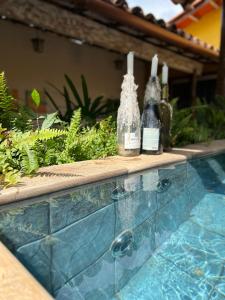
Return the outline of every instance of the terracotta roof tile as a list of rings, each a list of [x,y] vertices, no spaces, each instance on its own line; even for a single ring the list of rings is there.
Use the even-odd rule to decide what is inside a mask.
[[[217,49],[211,45],[207,44],[206,42],[202,41],[197,38],[178,28],[177,28],[175,24],[166,24],[166,22],[162,19],[156,19],[154,15],[150,13],[149,13],[145,15],[143,10],[141,7],[137,6],[130,8],[126,0],[102,0],[128,12],[147,21],[155,24],[163,28],[166,28],[167,30],[177,34],[194,43],[195,44],[201,45],[202,47],[216,51],[218,51],[218,49]],[[196,0],[194,1],[185,1],[188,2],[194,2],[200,4],[198,3],[204,0]],[[178,3],[182,1],[172,1]]]
[[[132,8],[131,11],[132,14],[142,18],[145,18],[144,12],[142,8],[138,6],[136,6]]]
[[[114,3],[116,6],[125,10],[128,10],[129,8],[128,3],[124,0],[117,0],[115,1],[114,2]]]
[[[149,14],[145,15],[145,19],[150,22],[155,23],[157,23],[157,21],[152,13],[147,13]]]

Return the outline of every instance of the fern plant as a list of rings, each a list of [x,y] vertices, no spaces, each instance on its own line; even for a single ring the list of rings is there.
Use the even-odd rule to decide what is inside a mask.
[[[15,184],[19,179],[21,175],[28,175],[34,173],[39,167],[39,155],[37,145],[56,138],[68,133],[66,131],[48,128],[58,120],[56,114],[48,115],[44,120],[41,129],[33,130],[33,126],[31,124],[32,121],[25,112],[23,113],[27,116],[21,121],[21,107],[19,110],[15,103],[13,97],[9,94],[4,73],[0,73],[0,152],[0,185],[6,185]],[[39,93],[34,89],[33,94],[35,94],[35,100],[40,99]],[[28,131],[28,125],[30,121],[30,128]],[[21,129],[23,126],[23,132]]]
[[[28,131],[24,133],[20,131],[13,130],[6,133],[3,132],[2,137],[0,141],[0,169],[1,183],[7,185],[11,184],[15,184],[22,175],[29,175],[35,172],[39,167],[39,154],[37,151],[36,146],[37,142],[42,142],[59,137],[66,133],[65,131],[54,129],[43,129],[45,130]]]
[[[59,157],[59,162],[63,163],[68,162],[86,160],[101,158],[112,155],[114,155],[117,153],[116,132],[116,127],[115,123],[112,119],[112,117],[108,117],[108,118],[101,121],[90,127],[81,127],[81,110],[75,111],[68,129],[68,133],[65,142],[65,148]]]
[[[8,89],[4,72],[1,72],[0,75],[0,115],[1,121],[3,124],[3,126],[7,126],[7,129],[10,125],[10,123],[14,115],[15,104],[14,101],[13,97],[10,95]]]
[[[64,142],[64,149],[60,155],[59,161],[68,163],[73,161],[73,156],[71,152],[73,151],[74,146],[78,143],[79,139],[79,137],[78,133],[80,128],[81,120],[81,109],[80,109],[76,111],[75,111],[71,119],[71,121],[68,130],[67,136]]]
[[[81,110],[76,110],[71,119],[69,126],[65,129],[67,133],[64,138],[60,137],[55,140],[50,140],[45,143],[38,144],[38,151],[40,160],[39,165],[46,165],[66,163],[70,163],[76,161],[95,159],[113,155],[117,154],[116,134],[116,130],[115,121],[110,117],[106,119],[101,121],[90,127],[85,127],[81,125],[82,121]]]

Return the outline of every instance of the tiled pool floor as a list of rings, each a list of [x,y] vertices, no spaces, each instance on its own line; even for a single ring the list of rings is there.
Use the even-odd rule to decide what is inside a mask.
[[[181,225],[144,265],[118,294],[114,299],[127,300],[220,300],[225,299],[225,194],[208,193],[193,210],[190,219]]]

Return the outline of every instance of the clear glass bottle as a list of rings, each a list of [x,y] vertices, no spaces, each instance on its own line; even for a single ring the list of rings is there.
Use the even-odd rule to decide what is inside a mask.
[[[160,104],[161,117],[162,127],[162,141],[163,149],[166,151],[170,151],[172,150],[171,143],[171,136],[172,116],[172,107],[168,101],[169,99],[168,84],[163,84],[162,89],[162,98]]]
[[[144,108],[142,116],[142,122],[141,126],[142,136],[142,153],[147,154],[161,154],[163,150],[161,140],[161,131],[160,108],[160,87],[158,77],[151,77],[147,85],[146,89],[144,105]]]
[[[137,86],[134,81],[134,76],[131,74],[127,74],[124,76],[124,80],[122,84],[122,89],[120,101],[120,105],[118,110],[117,121],[117,133],[118,151],[119,155],[124,156],[136,156],[140,154],[140,113],[138,104],[137,99]]]

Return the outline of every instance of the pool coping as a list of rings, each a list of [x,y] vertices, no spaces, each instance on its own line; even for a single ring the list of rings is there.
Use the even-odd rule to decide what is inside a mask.
[[[126,157],[116,156],[103,159],[78,162],[67,164],[50,166],[41,168],[35,176],[31,177],[23,177],[20,183],[15,186],[0,190],[0,205],[6,204],[19,201],[41,196],[83,185],[119,176],[126,175],[153,168],[186,161],[196,157],[199,157],[211,154],[216,154],[225,151],[225,140],[217,140],[207,143],[189,145],[182,148],[175,148],[170,152],[159,155],[142,155],[135,157]]]
[[[1,261],[0,268],[0,299],[21,300],[53,300],[52,296],[44,289],[41,285],[27,270],[8,249],[0,242],[0,263]]]

